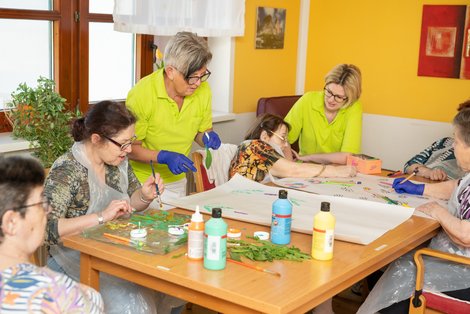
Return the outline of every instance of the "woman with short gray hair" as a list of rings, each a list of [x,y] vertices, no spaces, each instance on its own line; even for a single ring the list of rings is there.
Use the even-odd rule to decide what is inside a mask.
[[[221,143],[219,136],[212,129],[211,89],[206,81],[211,73],[207,67],[212,58],[212,54],[205,39],[189,32],[178,32],[166,45],[164,57],[164,67],[143,78],[130,90],[126,102],[127,107],[132,111],[137,118],[136,129],[137,140],[133,145],[130,155],[131,164],[138,179],[142,182],[152,173],[149,161],[157,161],[155,171],[161,174],[166,187],[166,192],[163,198],[163,202],[186,195],[186,180],[185,173],[190,170],[196,171],[193,162],[187,157],[190,153],[193,141],[203,147],[218,149]],[[150,206],[158,206],[157,203]]]

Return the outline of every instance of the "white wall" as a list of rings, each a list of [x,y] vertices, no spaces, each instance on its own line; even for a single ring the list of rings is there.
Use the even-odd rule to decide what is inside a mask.
[[[443,137],[452,135],[452,127],[451,123],[446,123],[395,117],[371,114],[363,114],[363,127],[362,150],[365,154],[380,158],[382,161],[382,167],[386,169],[397,170],[402,168],[405,162],[431,144],[436,140]],[[255,121],[255,112],[250,113],[234,114],[234,120],[216,123],[214,123],[214,129],[220,136],[224,143],[230,143],[238,145],[242,140],[245,134]]]
[[[365,154],[380,158],[382,161],[382,168],[394,170],[402,169],[405,162],[438,139],[447,136],[452,136],[452,127],[451,123],[446,123],[395,117],[371,114],[363,114],[363,126],[362,149]]]

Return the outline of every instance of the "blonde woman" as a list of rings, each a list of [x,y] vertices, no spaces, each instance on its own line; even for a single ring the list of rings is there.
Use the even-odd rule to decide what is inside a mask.
[[[301,159],[305,161],[315,161],[319,158],[318,154],[325,154],[341,152],[348,153],[359,153],[361,149],[362,123],[362,106],[359,100],[361,93],[361,72],[357,66],[349,64],[341,64],[334,67],[325,77],[325,85],[323,91],[316,91],[308,92],[299,99],[288,113],[284,120],[292,126],[289,135],[289,143],[299,141]],[[340,163],[346,163],[346,154]],[[317,154],[311,157],[304,155]]]

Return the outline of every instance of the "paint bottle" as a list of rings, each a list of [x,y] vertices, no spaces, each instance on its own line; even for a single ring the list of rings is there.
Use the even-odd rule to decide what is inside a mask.
[[[212,208],[212,216],[205,225],[204,232],[204,268],[212,270],[220,270],[225,268],[226,264],[227,236],[227,224],[223,221],[221,208]]]
[[[196,206],[196,212],[191,216],[191,221],[188,228],[188,245],[187,258],[194,260],[203,260],[204,236],[204,222],[203,217],[199,210],[199,206]]]
[[[291,202],[287,198],[287,190],[279,190],[279,198],[273,203],[272,208],[271,238],[271,242],[275,244],[286,244],[290,243],[291,233],[292,210],[292,206]]]
[[[330,202],[321,202],[321,210],[314,217],[313,233],[312,242],[312,258],[319,260],[331,260],[333,257],[334,233],[335,223],[336,219],[330,212]]]

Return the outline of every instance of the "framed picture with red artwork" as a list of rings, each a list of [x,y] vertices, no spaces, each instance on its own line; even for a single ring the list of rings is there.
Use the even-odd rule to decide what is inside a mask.
[[[425,76],[455,78],[470,78],[470,61],[468,61],[470,52],[469,40],[470,32],[469,26],[470,14],[469,6],[461,5],[423,5],[423,12],[420,45],[418,72],[418,76]]]

